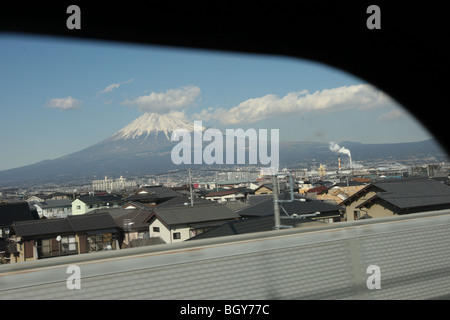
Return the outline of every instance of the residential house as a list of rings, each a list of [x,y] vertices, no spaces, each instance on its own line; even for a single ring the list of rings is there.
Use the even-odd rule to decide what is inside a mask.
[[[47,200],[40,202],[33,202],[32,204],[36,209],[38,213],[40,218],[44,217],[47,218],[63,218],[68,216],[72,214],[72,200],[68,199],[58,199],[56,200]]]
[[[257,181],[257,179],[251,178],[246,178],[242,179],[232,179],[212,181],[201,181],[197,182],[199,188],[204,188],[210,190],[226,187],[232,188],[243,187],[243,186],[250,187],[251,185],[255,185]]]
[[[5,263],[9,255],[9,249],[11,242],[9,239],[12,234],[11,230],[11,226],[14,222],[19,221],[34,221],[40,219],[35,210],[31,210],[27,202],[4,202],[0,204],[0,263]]]
[[[306,195],[306,194],[309,189],[313,188],[313,184],[309,182],[299,181],[300,182],[296,182],[296,183],[298,187],[298,193],[301,194]]]
[[[435,210],[450,209],[450,187],[440,182],[426,179],[421,179],[417,180],[411,179],[393,179],[385,181],[371,183],[339,204],[345,208],[345,216],[348,221],[357,220],[363,218],[368,218],[387,217],[395,215]]]
[[[273,184],[271,183],[266,183],[261,185],[253,191],[255,195],[264,194],[272,194],[273,192]],[[285,191],[288,190],[288,187],[285,181],[282,182],[280,181],[278,190],[280,193]]]
[[[227,222],[213,229],[209,230],[190,239],[188,241],[194,240],[234,235],[268,231],[274,230],[275,226],[274,217],[269,215],[270,216],[263,216],[254,218],[237,220]],[[291,218],[281,220],[284,228],[298,228],[315,227],[324,225],[324,222],[316,221],[309,218]]]
[[[333,204],[337,205],[339,204],[346,199],[360,190],[365,187],[365,185],[345,186],[340,186],[336,185],[326,190],[326,192],[318,194],[315,197],[316,200],[324,201]]]
[[[149,204],[137,201],[129,201],[122,206],[122,208],[129,210],[130,209],[135,209],[142,210],[151,211],[154,204]]]
[[[117,241],[120,229],[116,223],[107,212],[93,214],[73,216],[68,216],[67,218],[47,219],[42,219],[35,221],[26,221],[14,222],[11,227],[12,229],[12,234],[11,238],[14,242],[14,246],[10,252],[9,259],[11,263],[34,260],[65,255],[79,254],[107,250],[119,249]]]
[[[123,234],[120,240],[121,244],[121,248],[134,247],[147,245],[154,244],[165,243],[158,237],[150,238],[149,225],[148,221],[152,212],[150,211],[136,209],[138,210],[126,210],[126,214],[118,216],[115,220],[118,225],[122,227],[123,231]]]
[[[306,192],[306,197],[309,198],[313,199],[317,199],[317,196],[321,195],[327,192],[328,188],[327,186],[318,184],[320,185],[318,185],[310,189]]]
[[[171,199],[161,203],[156,206],[156,208],[175,207],[175,206],[180,207],[184,207],[189,206],[191,205],[191,201],[190,196],[182,194],[181,194],[176,197],[171,198]],[[212,202],[210,201],[200,197],[196,197],[194,196],[193,200],[193,204],[194,206],[200,204],[209,204]]]
[[[242,188],[233,188],[233,189],[211,192],[205,195],[204,196],[205,199],[219,202],[219,203],[228,201],[245,200],[247,192]]]
[[[95,195],[97,196],[89,195],[85,195],[78,198],[72,201],[72,215],[79,215],[84,214],[91,211],[102,208],[110,208],[119,207],[123,205],[123,201],[122,201],[120,196],[112,194],[108,194],[106,195]]]
[[[172,198],[179,196],[179,193],[169,188],[159,185],[154,186],[146,186],[136,190],[128,196],[124,198],[124,202],[138,202],[143,203],[150,206],[154,206],[158,204],[166,201]]]
[[[26,201],[30,203],[35,202],[42,202],[46,200],[52,198],[47,194],[36,194],[27,198]]]
[[[150,237],[160,237],[167,243],[171,243],[184,241],[196,235],[204,232],[212,228],[231,220],[239,219],[240,216],[223,204],[212,203],[183,206],[164,206],[156,207],[154,211],[148,219],[149,225]]]
[[[35,210],[31,210],[27,202],[14,202],[10,203],[0,203],[0,238],[5,238],[9,237],[10,229],[12,223],[18,221],[36,220],[40,219]]]
[[[334,205],[323,202],[305,198],[295,193],[293,202],[279,202],[280,212],[280,217],[299,216],[306,216],[315,221],[319,221],[327,223],[340,222],[342,217],[342,208]],[[274,212],[273,197],[269,197],[264,200],[260,201],[241,210],[236,211],[243,218],[251,218],[267,216],[274,218]],[[279,200],[290,200],[290,193],[279,194]]]

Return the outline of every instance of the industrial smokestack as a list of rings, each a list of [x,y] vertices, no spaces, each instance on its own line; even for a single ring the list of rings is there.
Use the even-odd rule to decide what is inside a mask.
[[[340,156],[338,156],[338,163],[339,173],[341,170],[341,165]]]
[[[351,154],[350,150],[344,147],[340,147],[337,143],[330,141],[329,144],[329,149],[334,152],[340,154],[346,154],[349,156],[350,162],[350,167],[352,167],[352,163]],[[340,156],[339,158],[339,164],[340,162]],[[340,169],[340,166],[339,167]]]

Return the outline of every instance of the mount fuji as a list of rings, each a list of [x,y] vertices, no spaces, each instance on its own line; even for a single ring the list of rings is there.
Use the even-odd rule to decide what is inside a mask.
[[[177,129],[185,129],[192,132],[194,128],[192,124],[182,117],[172,114],[164,115],[153,113],[145,113],[111,136],[96,144],[71,154],[52,160],[46,160],[30,165],[12,169],[0,171],[0,186],[10,186],[79,180],[101,179],[105,176],[118,175],[133,175],[157,173],[181,167],[172,164],[170,156],[173,146],[179,143],[170,141],[172,132]]]
[[[197,167],[202,165],[174,165],[171,158],[171,152],[174,146],[180,142],[170,140],[172,133],[177,129],[185,129],[192,133],[194,129],[194,124],[186,120],[182,114],[173,113],[167,114],[145,113],[111,136],[96,144],[68,155],[52,160],[46,160],[26,166],[0,171],[0,187],[27,186],[41,185],[46,183],[89,182],[94,179],[101,179],[105,176],[117,177],[121,175],[125,176],[139,176],[166,172],[170,170]],[[417,142],[382,144],[365,144],[354,142],[342,142],[341,146],[350,149],[353,161],[362,161],[370,159],[388,159],[392,160],[433,158],[440,161],[449,159],[446,154],[435,139]],[[336,163],[336,154],[329,149],[328,143],[292,141],[280,142],[279,149],[280,166],[307,167],[315,163]],[[210,143],[204,142],[203,147]]]

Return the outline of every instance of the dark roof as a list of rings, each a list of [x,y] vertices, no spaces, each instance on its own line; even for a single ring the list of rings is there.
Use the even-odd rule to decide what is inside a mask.
[[[159,198],[169,198],[178,196],[179,194],[175,191],[169,188],[159,185],[155,186],[146,186],[138,190],[139,191],[145,190],[146,191],[157,196]]]
[[[326,180],[318,180],[313,183],[313,185],[318,186],[330,186],[334,184],[333,182]]]
[[[129,212],[128,213],[119,217],[115,218],[115,222],[120,226],[123,227],[124,225],[124,219],[128,219],[133,223],[130,227],[131,230],[146,228],[148,228],[149,224],[147,221],[152,213],[148,211],[144,210],[134,209],[125,209]]]
[[[235,219],[241,217],[225,205],[213,202],[214,203],[200,204],[192,206],[174,207],[176,206],[168,207],[161,207],[155,208],[154,212],[150,218],[156,217],[167,225],[173,225],[205,222]]]
[[[251,195],[248,197],[248,201],[249,205],[253,205],[266,200],[271,199],[273,200],[273,194],[260,194],[256,195]]]
[[[190,204],[190,200],[189,196],[179,194],[181,195],[179,195],[157,205],[157,208],[163,207],[178,206],[186,206],[185,204],[191,205]],[[204,203],[210,204],[211,202],[212,201],[202,198],[194,198],[194,205],[201,204],[206,204]]]
[[[241,189],[231,189],[227,190],[219,191],[215,192],[211,192],[203,196],[206,197],[216,197],[229,195],[239,193],[244,193],[246,192]]]
[[[385,191],[379,192],[370,199],[359,205],[359,207],[363,206],[378,198],[391,204],[400,209],[414,208],[419,207],[430,207],[446,205],[450,208],[450,187],[440,182],[431,180],[393,180],[395,181],[378,182],[373,185]]]
[[[339,214],[341,208],[334,205],[319,201],[309,199],[294,197],[294,202],[285,202],[281,203],[280,214],[284,214],[285,209],[289,215],[296,214],[307,214],[320,212],[322,216]],[[245,217],[270,216],[274,215],[273,197],[272,197],[265,200],[238,211],[237,212],[240,216]],[[286,200],[290,199],[289,193],[285,193],[278,198]]]
[[[114,220],[109,213],[105,212],[100,213],[85,215],[78,215],[68,216],[67,218],[71,225],[73,230],[77,232],[102,229],[114,228],[118,228],[118,226]]]
[[[21,202],[17,203],[4,203],[0,204],[0,226],[7,226],[17,221],[37,220],[39,218],[35,212],[31,211],[29,206],[27,202]]]
[[[123,199],[129,202],[131,201],[152,202],[159,203],[180,195],[179,193],[169,188],[159,185],[155,186],[146,186],[134,191],[133,193],[128,196]]]
[[[145,193],[143,194],[137,194],[126,197],[126,198],[123,199],[128,202],[140,201],[151,202],[155,202],[159,197],[158,195],[150,193]]]
[[[92,211],[85,213],[85,215],[89,215],[99,213],[106,212],[110,214],[113,219],[115,219],[123,215],[129,214],[130,210],[135,210],[133,209],[128,209],[120,207],[114,207],[112,208],[102,208],[96,209]]]
[[[13,230],[16,235],[22,237],[26,237],[40,235],[46,235],[71,232],[73,231],[68,221],[64,218],[65,219],[43,219],[36,221],[27,221],[17,222],[12,225]]]
[[[37,206],[41,207],[43,209],[52,208],[67,207],[71,207],[71,204],[72,200],[70,199],[49,199],[51,200],[47,200],[40,202],[34,202],[34,205]]]
[[[265,217],[260,217],[231,221],[225,223],[213,229],[207,231],[189,239],[192,240],[210,238],[240,234],[269,231],[274,230],[275,222],[273,216],[263,216]],[[311,219],[306,218],[304,219],[281,219],[281,225],[294,227],[300,224],[304,224],[312,226],[319,224]]]
[[[105,203],[110,202],[116,202],[121,200],[121,197],[118,196],[113,194],[110,194],[106,195],[99,195],[93,196],[89,195],[85,195],[78,198],[81,202],[82,201],[87,204]]]
[[[86,215],[70,216],[66,218],[54,219],[43,219],[35,221],[27,221],[15,222],[12,226],[14,232],[17,236],[26,237],[36,236],[55,235],[61,233],[76,233],[88,231],[108,229],[117,229],[119,228],[108,212],[99,213]]]
[[[152,211],[153,207],[153,205],[148,203],[136,201],[128,201],[127,203],[122,206],[122,208],[124,208],[132,206],[136,208],[141,210]]]

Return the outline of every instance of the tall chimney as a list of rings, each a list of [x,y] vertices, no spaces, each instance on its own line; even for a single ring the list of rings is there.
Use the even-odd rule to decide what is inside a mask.
[[[338,161],[339,171],[341,171],[341,167],[340,156],[338,156]]]

